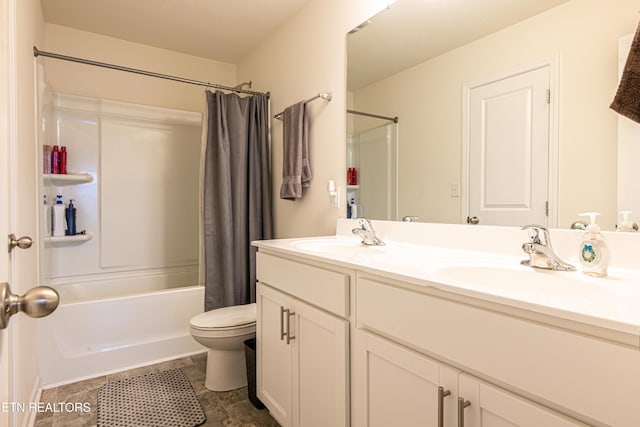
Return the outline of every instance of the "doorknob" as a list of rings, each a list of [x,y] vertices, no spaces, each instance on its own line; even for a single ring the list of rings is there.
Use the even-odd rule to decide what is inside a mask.
[[[17,247],[21,249],[27,249],[31,247],[33,242],[31,238],[27,236],[23,236],[17,239],[13,233],[8,236],[8,252],[10,253],[13,249]]]
[[[11,316],[17,312],[21,311],[31,317],[37,318],[46,316],[55,310],[59,303],[59,294],[53,288],[42,286],[35,287],[26,292],[23,296],[12,294],[8,283],[2,282],[0,285],[0,329],[5,329]]]
[[[479,223],[479,218],[476,216],[472,216],[474,217],[467,217],[467,223],[470,224],[475,225]]]

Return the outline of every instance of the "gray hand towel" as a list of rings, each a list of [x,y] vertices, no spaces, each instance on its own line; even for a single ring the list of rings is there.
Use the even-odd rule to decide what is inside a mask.
[[[302,187],[309,187],[311,178],[312,178],[309,159],[309,128],[307,114],[306,103],[303,101],[286,108],[283,112],[283,180],[280,192],[280,198],[285,199],[294,200],[302,197]]]
[[[640,25],[635,34],[616,95],[610,107],[615,111],[622,115],[640,123]]]

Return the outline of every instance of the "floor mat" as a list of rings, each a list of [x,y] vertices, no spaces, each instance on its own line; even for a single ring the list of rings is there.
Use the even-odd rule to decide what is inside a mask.
[[[164,371],[151,373],[108,383],[98,389],[97,408],[97,427],[192,427],[200,425],[206,421],[206,417],[190,383],[184,372],[180,368]]]

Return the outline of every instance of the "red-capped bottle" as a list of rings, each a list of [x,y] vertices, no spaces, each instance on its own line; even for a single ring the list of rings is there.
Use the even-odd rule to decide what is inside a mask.
[[[53,148],[53,149],[51,157],[51,173],[54,174],[58,174],[59,172],[59,161],[60,153],[59,148],[56,144]]]
[[[358,183],[357,170],[358,169],[354,167],[352,173],[352,185],[357,185]]]
[[[348,168],[347,175],[347,185],[351,185],[352,181],[352,168]]]
[[[62,174],[67,174],[67,153],[66,146],[61,146],[59,154],[59,173]]]

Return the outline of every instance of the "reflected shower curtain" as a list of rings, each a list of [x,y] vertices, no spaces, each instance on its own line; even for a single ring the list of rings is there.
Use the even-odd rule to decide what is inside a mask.
[[[250,246],[251,240],[272,239],[271,198],[268,141],[268,100],[265,94],[241,98],[237,95],[206,91],[207,112],[206,117],[206,133],[203,141],[205,153],[204,160],[203,210],[205,305],[205,311],[227,306],[255,302],[255,289],[256,275],[255,259],[256,249]]]

